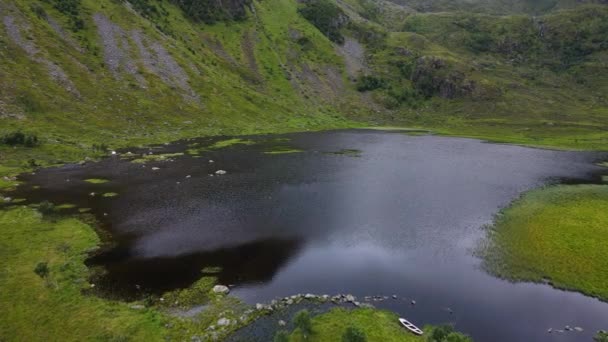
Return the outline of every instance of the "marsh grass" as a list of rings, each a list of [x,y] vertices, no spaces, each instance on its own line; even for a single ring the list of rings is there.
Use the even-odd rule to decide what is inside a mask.
[[[490,272],[504,278],[521,281],[547,282],[558,288],[579,291],[588,295],[597,297],[604,301],[608,300],[608,258],[608,185],[559,185],[529,192],[498,216],[495,224],[489,231],[487,244],[479,251],[485,260],[484,265]]]

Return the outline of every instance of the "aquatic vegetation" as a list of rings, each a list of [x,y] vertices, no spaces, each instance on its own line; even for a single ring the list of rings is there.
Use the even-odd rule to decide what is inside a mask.
[[[480,253],[485,259],[485,267],[491,272],[507,279],[546,282],[555,287],[579,291],[608,301],[608,259],[604,256],[608,255],[608,186],[600,185],[560,185],[527,193],[499,216],[494,227],[489,232],[488,243],[482,247]]]
[[[284,154],[299,153],[304,151],[299,149],[294,149],[286,148],[284,149],[278,149],[264,152],[264,154],[268,154],[272,155],[279,154]]]
[[[109,182],[109,180],[105,179],[95,178],[91,178],[89,179],[85,179],[85,182],[93,184],[103,184]]]
[[[68,209],[72,209],[76,207],[76,205],[74,204],[66,203],[64,204],[58,205],[55,207],[57,210]]]
[[[332,152],[324,152],[325,154],[342,155],[353,157],[360,157],[362,152],[361,150],[353,149],[343,149],[338,151]]]
[[[154,161],[158,162],[167,161],[171,160],[172,158],[179,157],[184,155],[184,153],[180,152],[176,153],[156,154],[146,154],[142,156],[139,158],[134,159],[130,162],[135,163],[139,163],[141,164]]]
[[[104,193],[102,196],[102,197],[109,198],[118,196],[118,193],[112,192],[107,192],[109,193]]]
[[[210,149],[219,149],[229,147],[235,145],[252,145],[256,143],[255,141],[245,139],[237,138],[231,138],[233,139],[229,139],[216,142],[209,146],[207,147]]]

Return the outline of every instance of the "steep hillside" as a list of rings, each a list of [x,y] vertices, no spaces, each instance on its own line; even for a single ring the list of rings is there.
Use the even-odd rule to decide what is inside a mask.
[[[419,13],[413,3],[402,5],[384,0],[266,0],[262,1],[122,0],[58,0],[16,1],[0,0],[0,138],[1,174],[15,173],[22,169],[97,156],[112,148],[173,140],[192,136],[348,127],[367,125],[404,125],[430,128],[439,132],[520,143],[577,148],[607,149],[608,85],[608,5],[583,5],[534,17],[525,14],[504,16],[449,11],[453,7],[434,1],[442,13]],[[501,7],[502,1],[466,2]],[[561,0],[556,8],[574,5]]]
[[[0,163],[15,166],[11,161],[33,159],[32,163],[72,160],[97,153],[104,144],[113,147],[156,141],[166,141],[188,136],[286,130],[344,126],[344,120],[336,114],[340,111],[354,112],[348,108],[357,108],[354,89],[346,81],[342,58],[337,54],[338,50],[312,25],[298,14],[296,3],[290,0],[273,0],[256,3],[242,9],[248,14],[246,19],[218,22],[213,25],[173,4],[180,1],[74,1],[74,7],[61,8],[62,1],[2,1],[0,5],[0,114],[3,133],[21,130],[38,135],[43,143],[35,150],[3,148]]]

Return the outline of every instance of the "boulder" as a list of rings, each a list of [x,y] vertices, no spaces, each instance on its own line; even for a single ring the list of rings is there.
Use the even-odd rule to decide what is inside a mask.
[[[213,292],[216,294],[227,294],[231,291],[230,290],[227,286],[223,285],[215,285],[213,288]]]
[[[214,173],[217,175],[225,175],[227,172],[228,171],[222,170],[218,170]]]
[[[230,325],[231,321],[229,319],[225,318],[220,318],[217,322],[217,326],[226,326]]]

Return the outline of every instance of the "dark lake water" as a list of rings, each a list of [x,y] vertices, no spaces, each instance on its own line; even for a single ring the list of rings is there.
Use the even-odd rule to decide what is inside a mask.
[[[419,325],[450,322],[479,341],[589,341],[596,330],[608,328],[608,304],[576,293],[560,291],[543,284],[513,283],[498,279],[480,269],[480,260],[471,253],[485,235],[483,226],[492,222],[494,215],[525,191],[552,182],[596,182],[601,169],[592,163],[605,156],[592,153],[562,152],[486,143],[477,140],[427,136],[409,136],[401,133],[370,131],[336,131],[329,132],[247,137],[258,144],[236,145],[220,150],[202,152],[199,157],[186,156],[141,165],[113,157],[94,163],[49,169],[20,177],[28,182],[17,190],[17,196],[36,202],[47,199],[55,203],[71,203],[91,210],[111,236],[112,247],[88,261],[90,265],[103,265],[108,273],[97,283],[107,294],[130,298],[138,295],[134,285],[141,285],[142,291],[156,293],[188,286],[201,277],[201,269],[221,266],[220,283],[234,285],[232,293],[252,304],[298,293],[373,295],[397,295],[402,299],[385,301],[375,306],[391,309]],[[184,152],[191,143],[212,144],[214,139],[201,139],[152,148],[154,154]],[[583,333],[546,334],[548,328],[561,329],[566,325],[584,327]],[[266,154],[277,144],[303,151],[289,154]],[[91,184],[83,181],[89,178],[108,178],[107,184]],[[219,169],[228,171],[224,176],[209,176]],[[109,199],[98,195],[111,192],[120,194]],[[409,305],[414,298],[418,305]]]

